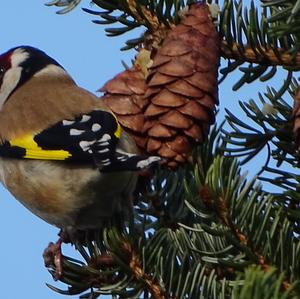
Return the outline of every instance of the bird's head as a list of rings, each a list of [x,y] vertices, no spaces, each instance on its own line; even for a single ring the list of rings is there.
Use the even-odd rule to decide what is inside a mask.
[[[0,56],[0,110],[11,94],[20,86],[33,77],[44,76],[68,76],[62,66],[55,60],[42,51],[36,48],[28,46],[19,46],[11,49],[1,55]]]

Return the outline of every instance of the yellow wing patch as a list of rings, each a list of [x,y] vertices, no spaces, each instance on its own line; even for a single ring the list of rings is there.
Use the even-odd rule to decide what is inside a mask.
[[[111,112],[111,113],[115,119],[117,124],[117,128],[115,132],[114,133],[115,136],[119,139],[121,137],[122,129],[120,124],[115,114]]]
[[[27,135],[22,137],[11,140],[10,143],[13,147],[14,146],[20,147],[26,150],[26,154],[25,154],[24,158],[33,159],[55,160],[64,160],[71,156],[71,155],[68,151],[62,150],[45,150],[38,146],[38,145],[34,140],[32,135]]]

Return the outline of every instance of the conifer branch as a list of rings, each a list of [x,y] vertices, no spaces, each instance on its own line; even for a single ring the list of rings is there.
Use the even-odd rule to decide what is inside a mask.
[[[229,299],[235,286],[244,286],[242,294],[232,298],[245,299],[250,292],[257,289],[252,299],[289,298],[298,298],[296,293],[296,297],[286,296],[295,285],[300,283],[299,261],[300,257],[299,226],[300,220],[299,205],[300,199],[298,188],[300,179],[298,174],[288,174],[278,167],[284,162],[296,168],[298,159],[293,136],[293,125],[292,108],[281,97],[293,88],[292,72],[300,69],[299,39],[293,35],[300,27],[294,26],[300,8],[293,3],[297,0],[261,0],[266,5],[262,10],[256,6],[258,2],[252,1],[250,7],[243,7],[243,1],[224,0],[218,19],[218,36],[221,41],[221,55],[228,60],[228,66],[220,71],[225,76],[238,68],[244,75],[233,88],[237,89],[258,79],[262,82],[272,79],[281,67],[287,70],[287,77],[280,89],[267,88],[267,92],[259,95],[258,100],[241,103],[241,108],[246,114],[248,122],[236,116],[228,109],[227,122],[232,129],[228,133],[224,128],[222,139],[216,130],[212,132],[206,144],[196,149],[193,163],[175,171],[158,170],[147,183],[144,190],[138,192],[135,210],[134,228],[122,235],[115,229],[106,231],[98,236],[98,242],[91,242],[76,248],[84,259],[84,263],[64,256],[64,274],[61,281],[68,285],[68,291],[59,291],[63,294],[80,294],[88,290],[95,290],[95,294],[84,294],[81,298],[97,298],[101,294],[108,293],[121,298],[151,297],[155,299],[175,298],[212,298],[216,296]],[[146,32],[140,37],[127,41],[124,49],[158,49],[168,30],[180,22],[183,8],[195,1],[177,0],[92,0],[98,11],[84,10],[97,17],[96,24],[114,26],[105,29],[108,36],[117,36],[143,26]],[[264,180],[285,189],[281,194],[267,193],[256,183],[257,177],[249,181],[241,171],[241,164],[233,156],[245,158],[242,162],[246,163],[264,149],[268,150],[267,162],[261,167],[258,178],[264,172],[271,172],[272,163],[277,162],[272,177]],[[74,7],[78,0],[54,0],[49,5]],[[293,18],[286,29],[285,20],[289,14]],[[166,71],[157,73],[166,80],[169,70],[163,77]],[[286,11],[280,7],[290,1]],[[251,119],[256,126],[248,125]],[[160,60],[161,65],[165,65],[166,61]],[[50,264],[50,271],[56,268]],[[121,27],[113,27],[119,23]],[[203,81],[197,80],[197,85]]]
[[[157,16],[152,13],[151,12],[148,8],[144,6],[140,6],[140,8],[139,8],[144,18],[142,17],[140,13],[138,13],[137,1],[133,0],[126,0],[128,4],[128,6],[132,14],[132,17],[136,20],[141,24],[143,24],[147,27],[150,27],[153,31],[157,30],[160,26],[160,22],[158,20]]]
[[[201,188],[199,192],[200,197],[203,202],[208,206],[210,206],[214,205],[214,207],[218,216],[221,220],[223,224],[227,226],[232,232],[233,234],[237,239],[243,246],[247,246],[248,240],[247,242],[248,239],[245,234],[242,233],[236,226],[232,220],[230,214],[230,208],[227,203],[225,199],[222,195],[217,197],[215,197],[209,189],[209,186],[206,185]]]
[[[136,279],[144,282],[147,286],[149,291],[154,299],[166,299],[164,292],[161,287],[151,276],[144,272],[141,261],[138,254],[136,253],[132,247],[128,242],[124,242],[122,245],[122,249],[127,256],[129,257],[128,264],[133,274]]]
[[[278,267],[278,263],[265,253],[266,248],[254,240],[251,230],[244,228],[242,222],[236,218],[238,211],[234,211],[230,203],[232,200],[231,196],[228,197],[228,192],[230,195],[229,186],[223,181],[224,186],[220,188],[215,188],[207,184],[202,187],[199,192],[199,198],[209,210],[213,211],[220,220],[231,232],[225,232],[225,234],[236,247],[243,251],[251,262],[258,265],[267,273],[270,269]],[[281,287],[283,290],[287,290],[291,287],[293,279],[289,275],[285,275]],[[218,173],[218,175],[211,173],[210,175],[224,178],[224,174]],[[270,199],[271,201],[265,206],[267,207],[276,198]],[[216,167],[214,171],[218,171],[218,167]],[[243,211],[239,211],[240,213],[244,213]]]
[[[272,48],[267,49],[261,46],[255,48],[245,45],[241,45],[237,43],[229,43],[224,40],[221,44],[221,54],[224,58],[229,59],[233,59],[239,61],[268,65],[269,66],[280,66],[287,67],[300,68],[300,54],[294,55],[289,54],[285,49],[280,48],[276,50]]]

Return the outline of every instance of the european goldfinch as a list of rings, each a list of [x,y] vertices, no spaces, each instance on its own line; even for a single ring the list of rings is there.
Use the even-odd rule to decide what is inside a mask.
[[[9,50],[0,56],[0,179],[4,186],[26,207],[39,217],[67,232],[100,228],[104,222],[119,214],[131,210],[131,195],[135,188],[137,179],[137,171],[158,162],[159,158],[154,156],[148,157],[139,156],[134,142],[121,128],[115,116],[96,96],[79,87],[59,63],[37,48],[21,46]]]

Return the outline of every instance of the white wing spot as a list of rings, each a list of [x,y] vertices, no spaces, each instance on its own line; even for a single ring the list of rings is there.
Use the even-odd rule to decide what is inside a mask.
[[[90,150],[90,146],[94,144],[96,142],[94,141],[80,141],[79,144],[82,149],[84,150],[82,151],[86,151]]]
[[[104,153],[109,151],[109,149],[107,148],[104,149],[96,151],[99,153]]]
[[[110,165],[111,161],[110,163],[110,159],[104,159],[106,160],[102,160],[100,163],[100,164],[105,166]]]
[[[107,141],[111,139],[111,136],[108,134],[104,134],[100,140],[99,141],[99,142],[103,142]]]
[[[85,132],[84,130],[70,129],[70,135],[75,136],[80,135]]]
[[[64,126],[67,126],[71,125],[75,123],[75,121],[63,120],[62,122]]]
[[[161,160],[161,158],[156,156],[152,156],[147,159],[139,161],[136,166],[138,166],[136,167],[142,169],[147,167],[153,163]]]
[[[101,125],[97,123],[95,123],[94,125],[93,123],[92,130],[94,132],[96,132],[100,130],[101,129]]]
[[[121,156],[116,158],[121,161],[122,161],[122,162],[127,160],[128,158],[129,157]]]
[[[87,115],[83,115],[81,121],[79,122],[86,122],[90,120],[91,118],[91,116]]]
[[[135,156],[137,155],[130,153],[122,151],[124,150],[118,149],[115,151],[121,154],[122,155],[126,155],[124,156],[131,157]]]

